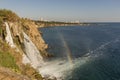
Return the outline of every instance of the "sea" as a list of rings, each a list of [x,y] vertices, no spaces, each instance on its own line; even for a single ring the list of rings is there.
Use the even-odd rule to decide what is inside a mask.
[[[84,26],[58,26],[42,28],[39,29],[42,33],[43,38],[48,45],[49,45],[49,48],[47,50],[49,53],[53,55],[54,56],[50,58],[46,61],[51,64],[49,65],[47,65],[46,69],[43,70],[43,73],[47,73],[54,76],[59,77],[59,80],[120,80],[120,23],[95,23],[97,24],[92,24]],[[47,72],[47,68],[49,69]]]

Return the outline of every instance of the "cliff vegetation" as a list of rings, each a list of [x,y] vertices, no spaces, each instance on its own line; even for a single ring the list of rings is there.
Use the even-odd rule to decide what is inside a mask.
[[[16,14],[10,10],[2,9],[0,11],[0,80],[43,80],[43,79],[39,73],[32,67],[31,66],[30,64],[23,64],[22,60],[22,56],[24,53],[24,46],[23,42],[24,40],[23,35],[23,31],[30,37],[32,41],[41,52],[45,52],[46,47],[47,49],[47,44],[45,44],[44,40],[43,40],[41,35],[37,29],[35,24],[34,22],[30,20],[22,19]],[[6,31],[6,27],[4,22],[7,22],[10,27],[11,35],[13,39],[14,43],[16,47],[15,48],[9,47],[11,46],[7,43],[6,43],[5,39],[7,34]]]
[[[0,12],[0,21],[3,19],[10,21],[14,21],[14,22],[19,20],[20,19],[19,16],[18,16],[13,12],[11,10],[1,9]]]

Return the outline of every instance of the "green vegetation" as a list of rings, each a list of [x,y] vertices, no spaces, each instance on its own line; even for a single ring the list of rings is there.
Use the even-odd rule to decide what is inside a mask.
[[[2,28],[2,23],[3,21],[1,17],[0,18],[0,32],[1,34],[2,29],[1,26]]]
[[[18,21],[19,19],[19,17],[13,12],[11,10],[1,9],[0,12],[0,22],[3,20],[11,21],[15,22],[13,21]]]
[[[23,37],[22,30],[26,29],[25,30],[25,31],[29,30],[29,26],[31,23],[34,27],[34,23],[33,25],[34,22],[28,19],[22,19],[18,17],[15,13],[9,10],[4,9],[0,9],[0,68],[2,68],[2,67],[16,73],[17,74],[24,75],[28,77],[32,80],[36,79],[37,80],[43,80],[41,75],[32,67],[30,66],[32,65],[26,65],[22,63],[22,54],[23,52],[21,47],[24,47],[22,46],[23,42],[22,44]],[[14,42],[19,49],[20,51],[18,52],[15,48],[11,48],[5,41],[6,32],[6,28],[4,23],[5,21],[9,23],[13,23],[14,24],[11,28],[11,32],[13,35],[12,34],[14,41]],[[17,26],[18,26],[19,36],[15,33],[16,31],[16,29],[14,29],[14,25]]]
[[[19,68],[16,64],[16,62],[13,56],[8,52],[0,52],[0,66],[10,68],[15,71],[17,71],[15,72],[19,71]]]
[[[87,26],[91,24],[92,23],[87,23],[83,22],[85,23],[81,22],[65,22],[51,21],[45,21],[33,20],[35,23],[36,24],[40,27],[49,27],[62,26]],[[93,24],[94,24],[94,23],[93,22]]]
[[[71,23],[63,22],[51,21],[35,21],[35,22],[47,24],[73,24]]]
[[[2,35],[2,28],[0,23],[0,38]]]
[[[33,68],[29,65],[31,64],[27,64],[24,66],[24,70],[22,74],[27,75],[27,76],[32,78],[35,79],[39,80],[43,80],[42,76],[38,73],[40,72],[38,72]]]
[[[3,28],[2,30],[3,23],[3,20],[1,16],[0,17],[0,36],[2,36],[2,32]],[[1,13],[0,12],[0,14],[1,14]]]
[[[1,26],[1,25],[3,21],[2,17],[0,15],[0,28]]]
[[[74,23],[68,22],[64,22],[52,21],[44,21],[34,20],[34,21],[39,27],[42,23],[44,26],[44,27],[53,26],[62,26],[75,25],[79,25],[79,23]]]
[[[18,54],[14,55],[15,53],[13,55],[12,51],[13,52],[9,46],[8,45],[8,44],[1,40],[0,41],[0,67],[4,67],[9,68],[15,72],[19,73],[18,72],[20,73],[21,72],[20,69],[16,63],[18,61],[16,59],[18,58],[14,57]]]
[[[0,36],[2,33],[2,28],[0,26]]]

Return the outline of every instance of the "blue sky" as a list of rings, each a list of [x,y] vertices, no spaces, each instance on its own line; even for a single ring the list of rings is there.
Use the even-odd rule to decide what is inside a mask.
[[[19,16],[24,17],[35,19],[39,19],[41,17],[49,20],[66,21],[73,21],[78,20],[82,22],[114,22],[120,22],[120,0],[0,0],[0,8],[2,9],[4,8],[12,10],[18,14]]]

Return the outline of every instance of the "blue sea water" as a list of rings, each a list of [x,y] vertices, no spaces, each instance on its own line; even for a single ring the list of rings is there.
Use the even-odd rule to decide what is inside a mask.
[[[90,55],[90,60],[85,63],[86,64],[81,65],[77,64],[78,66],[72,70],[70,74],[66,74],[65,76],[65,80],[120,80],[120,23],[103,23],[99,24],[94,24],[87,26],[75,26],[63,27],[65,26],[58,27],[42,28],[39,30],[43,33],[43,37],[46,42],[49,46],[48,50],[47,51],[52,54],[53,54],[55,59],[57,58],[66,59],[68,58],[67,52],[64,50],[68,49],[69,55],[70,56],[72,60],[79,59],[77,58],[89,57]]]

